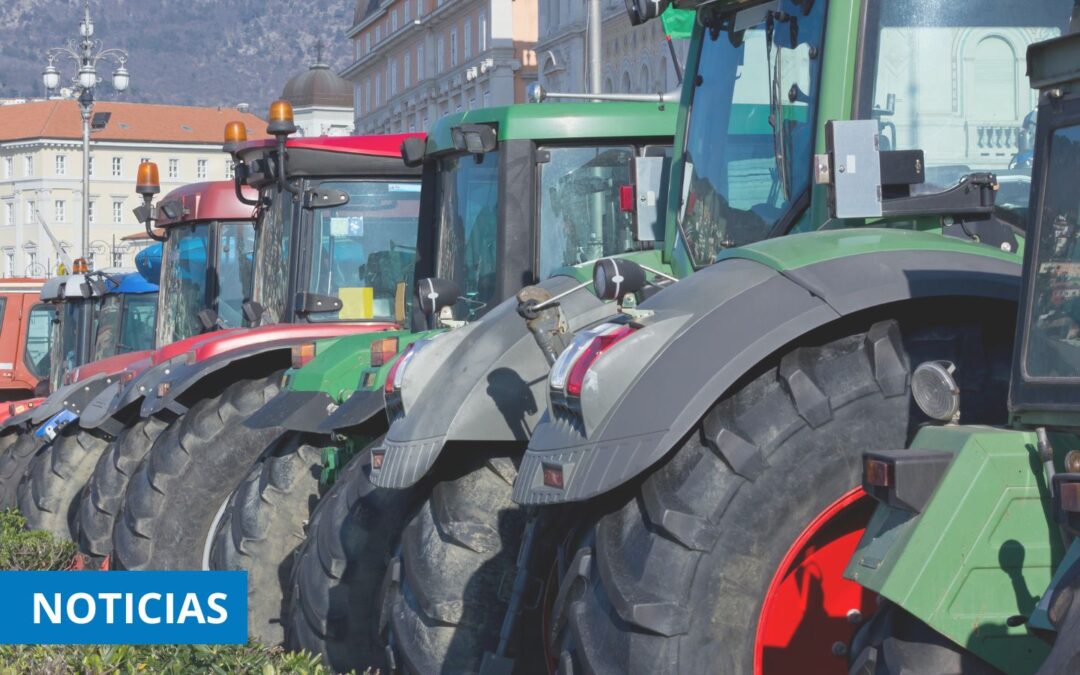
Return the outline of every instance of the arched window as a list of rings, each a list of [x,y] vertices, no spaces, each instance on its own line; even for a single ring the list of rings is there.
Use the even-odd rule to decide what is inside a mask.
[[[605,78],[603,91],[606,93],[614,93],[614,84],[612,79],[609,75],[609,77]]]
[[[674,86],[674,77],[671,78],[671,83],[669,86],[668,67],[666,56],[660,58],[659,68],[656,75],[657,81],[656,87],[658,91],[666,91]]]
[[[1019,117],[1017,109],[1017,93],[1018,83],[1016,55],[1010,43],[999,36],[990,36],[979,41],[972,49],[971,53],[974,63],[974,81],[967,84],[974,87],[974,95],[971,99],[977,111],[975,114],[984,119],[1015,119]]]
[[[650,93],[653,84],[650,78],[649,68],[647,64],[642,64],[639,82],[639,89],[641,93]]]
[[[632,90],[631,80],[630,75],[628,71],[624,71],[622,78],[622,86],[621,91],[624,93],[630,93]]]

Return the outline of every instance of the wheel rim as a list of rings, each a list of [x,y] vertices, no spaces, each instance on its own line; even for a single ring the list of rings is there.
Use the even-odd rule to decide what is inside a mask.
[[[794,672],[847,673],[847,648],[859,623],[873,612],[875,596],[856,583],[844,579],[842,575],[864,531],[875,504],[859,487],[849,491],[822,511],[806,526],[788,550],[771,581],[763,604],[755,640],[754,671],[756,675]]]

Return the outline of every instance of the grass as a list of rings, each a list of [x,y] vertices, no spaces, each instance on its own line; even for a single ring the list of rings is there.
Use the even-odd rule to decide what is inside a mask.
[[[73,673],[101,675],[151,673],[174,675],[193,673],[232,673],[258,675],[330,675],[317,656],[305,653],[286,652],[279,647],[268,647],[252,642],[244,645],[0,645],[0,675],[20,675],[27,673],[54,675]],[[47,533],[27,530],[23,518],[14,510],[0,511],[0,570],[49,571],[69,569],[76,549],[73,543],[57,540]]]

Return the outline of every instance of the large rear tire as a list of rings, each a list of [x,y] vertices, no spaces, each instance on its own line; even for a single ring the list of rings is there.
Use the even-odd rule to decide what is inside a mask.
[[[249,634],[263,644],[276,645],[284,641],[283,620],[286,596],[297,549],[304,541],[308,522],[320,495],[321,450],[309,441],[315,440],[298,433],[286,433],[279,437],[231,496],[221,526],[216,533],[210,559],[211,570],[246,570],[248,574],[248,608]]]
[[[405,528],[387,596],[387,610],[394,651],[399,666],[409,673],[478,673],[484,652],[495,652],[507,607],[526,518],[525,511],[512,501],[512,485],[518,471],[513,461],[506,456],[475,460],[472,467],[462,467],[463,474],[436,483],[430,496]],[[541,654],[513,649],[517,672],[545,671]],[[518,637],[527,632],[527,639],[517,642],[526,648],[537,645],[536,632],[519,626]],[[528,586],[535,597],[536,583]]]
[[[68,426],[52,442],[37,454],[19,486],[18,493],[19,508],[30,529],[47,531],[57,538],[72,541],[77,540],[76,525],[76,514],[81,493],[95,466],[108,445],[108,440],[81,429]]]
[[[326,665],[335,672],[372,668],[385,669],[387,664],[382,642],[380,611],[384,589],[384,576],[403,527],[426,489],[426,482],[405,490],[378,489],[370,481],[370,451],[364,451],[346,465],[335,483],[319,502],[308,526],[308,535],[294,563],[285,626],[286,648],[321,654]]]
[[[77,525],[79,550],[86,556],[87,565],[96,568],[101,565],[112,552],[113,531],[131,477],[158,437],[166,429],[167,423],[155,417],[138,420],[134,425],[122,430],[99,460],[84,490],[77,515]]]
[[[15,433],[16,439],[7,450],[0,455],[0,509],[18,508],[18,487],[23,477],[28,470],[35,456],[45,442],[37,437],[31,431],[20,431]]]
[[[276,395],[279,388],[280,372],[266,377],[235,382],[215,397],[199,401],[160,435],[131,479],[125,496],[120,519],[114,529],[113,547],[117,568],[132,570],[189,570],[202,568],[204,550],[215,518],[229,496],[272,440],[282,432],[281,428],[249,429],[241,422]]]
[[[1000,308],[976,307],[967,322],[955,308],[923,312],[919,320],[883,321],[864,332],[812,336],[722,399],[668,459],[627,492],[631,497],[587,529],[562,581],[553,610],[552,640],[562,672],[721,672],[731,674],[802,672],[847,672],[846,649],[857,626],[851,623],[868,605],[835,607],[825,601],[838,585],[844,598],[843,558],[824,570],[802,564],[814,551],[798,547],[808,531],[828,531],[818,517],[844,501],[861,482],[861,453],[867,449],[904,448],[923,418],[911,402],[908,374],[913,366],[930,359],[953,360],[962,392],[962,418],[969,423],[1004,422],[1013,326],[988,324],[1004,315]],[[790,581],[801,601],[767,614],[766,600]],[[732,448],[743,459],[740,476],[724,459]],[[859,529],[844,528],[842,534],[857,541]]]

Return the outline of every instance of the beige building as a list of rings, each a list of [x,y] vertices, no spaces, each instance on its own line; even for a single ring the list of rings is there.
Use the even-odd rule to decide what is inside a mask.
[[[90,199],[90,241],[95,266],[132,265],[134,256],[144,243],[125,241],[123,237],[143,228],[131,213],[141,200],[134,191],[137,166],[144,159],[158,163],[163,194],[186,183],[232,178],[232,161],[220,150],[225,123],[236,120],[245,122],[250,138],[265,136],[265,122],[251,114],[228,109],[107,102],[97,102],[94,113],[104,125],[91,134]],[[39,212],[71,258],[78,257],[82,218],[82,141],[81,120],[76,101],[68,99],[0,106],[0,276],[54,275],[59,257],[37,217]]]
[[[635,28],[629,21],[624,0],[601,0],[602,23],[601,72],[602,91],[609,93],[653,93],[670,91],[678,88],[678,80],[661,21],[651,21]],[[586,35],[588,4],[585,0],[541,0],[539,7],[539,38],[535,48],[538,67],[538,79],[550,92],[587,92],[588,77],[586,53],[587,39]],[[688,40],[674,41],[680,63],[684,63],[688,49]]]
[[[353,25],[347,35],[353,42],[355,60],[341,75],[355,84],[356,133],[370,133],[422,131],[442,115],[457,111],[522,102],[526,86],[536,78],[536,64],[533,46],[537,38],[537,0],[358,0]]]

